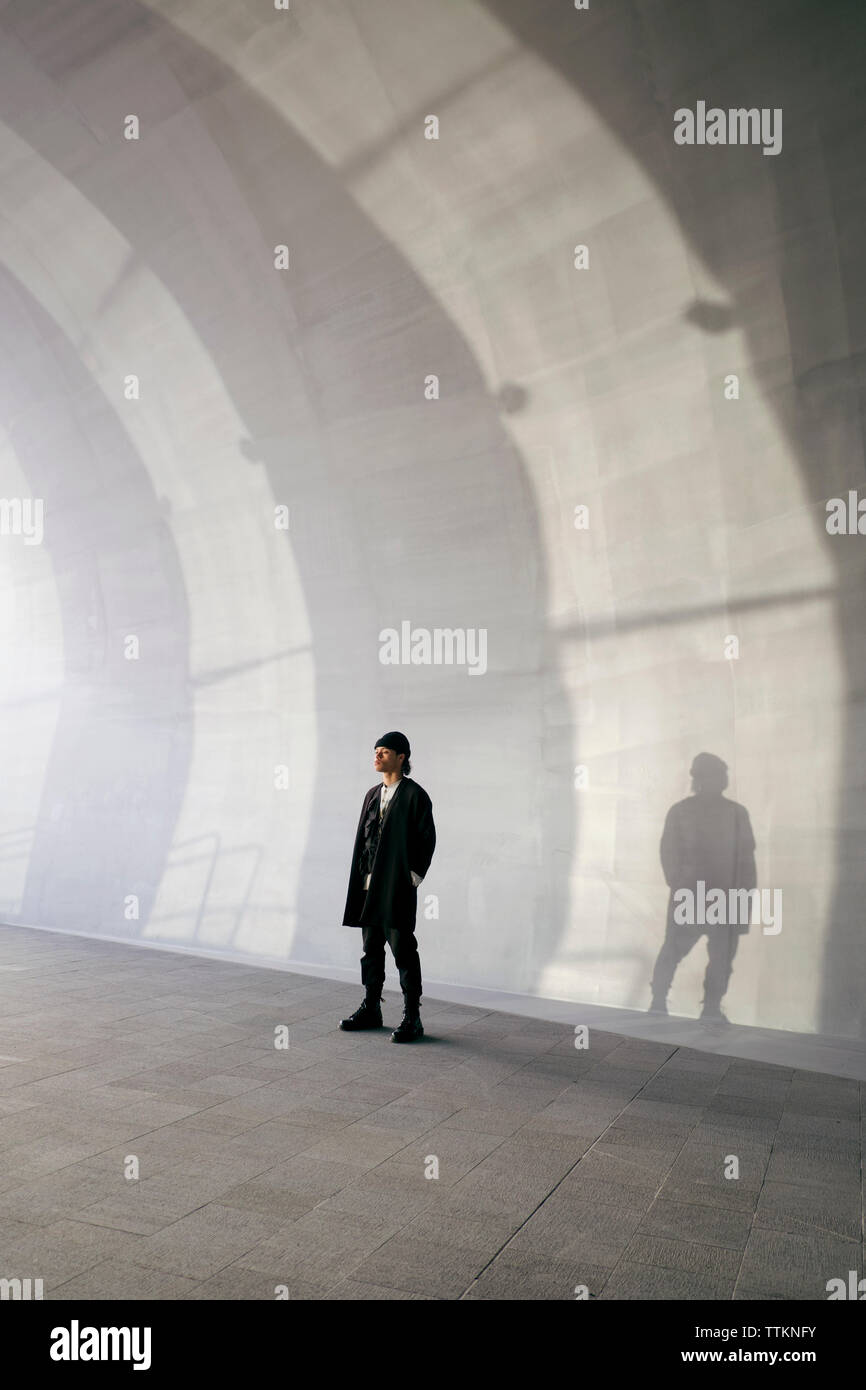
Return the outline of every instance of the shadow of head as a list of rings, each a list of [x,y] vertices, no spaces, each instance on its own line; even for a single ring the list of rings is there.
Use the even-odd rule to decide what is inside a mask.
[[[710,753],[702,752],[694,758],[690,771],[694,792],[699,795],[710,796],[720,796],[728,784],[728,775],[727,766],[722,759]]]

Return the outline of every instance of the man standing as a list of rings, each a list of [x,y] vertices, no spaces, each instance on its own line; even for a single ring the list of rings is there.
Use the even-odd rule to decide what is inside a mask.
[[[364,799],[354,847],[343,925],[362,928],[364,953],[361,959],[361,974],[366,993],[363,1004],[350,1018],[341,1020],[340,1028],[350,1031],[382,1027],[381,994],[385,979],[385,942],[391,947],[399,973],[405,1004],[403,1022],[390,1036],[393,1043],[413,1041],[424,1035],[419,1012],[422,989],[421,969],[416,936],[417,888],[429,868],[436,842],[431,799],[424,789],[410,778],[410,745],[403,733],[392,731],[379,738],[374,751],[374,766],[382,775],[382,782],[369,790]]]

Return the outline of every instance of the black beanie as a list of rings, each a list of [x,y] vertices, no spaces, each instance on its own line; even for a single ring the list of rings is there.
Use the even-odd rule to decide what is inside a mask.
[[[380,737],[373,746],[375,747],[382,747],[390,750],[396,753],[404,753],[407,759],[410,755],[410,746],[408,741],[402,733],[396,731],[392,731]]]

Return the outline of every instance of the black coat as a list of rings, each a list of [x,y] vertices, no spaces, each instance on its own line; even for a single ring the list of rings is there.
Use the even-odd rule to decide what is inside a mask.
[[[355,839],[343,925],[355,927],[377,924],[384,928],[414,932],[417,909],[417,890],[412,882],[411,871],[423,877],[429,868],[436,842],[431,799],[424,789],[411,778],[403,777],[387,810],[372,871],[369,889],[365,893],[359,860],[364,843],[364,822],[372,798],[380,796],[382,782],[371,788],[365,796]]]

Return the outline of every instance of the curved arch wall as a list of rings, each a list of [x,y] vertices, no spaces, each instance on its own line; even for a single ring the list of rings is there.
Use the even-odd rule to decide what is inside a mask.
[[[827,534],[826,502],[862,485],[863,127],[856,58],[863,23],[854,6],[649,5],[363,2],[269,6],[42,0],[0,14],[2,489],[7,502],[43,499],[43,535],[7,528],[2,541],[4,669],[0,814],[0,915],[6,921],[314,966],[354,966],[359,941],[340,926],[351,843],[374,740],[387,727],[409,733],[415,774],[433,796],[440,842],[426,885],[439,916],[420,924],[425,979],[645,1009],[668,897],[657,853],[667,808],[688,794],[690,759],[705,749],[729,763],[730,794],[751,813],[760,884],[782,894],[782,931],[742,940],[726,1007],[737,1023],[862,1037],[863,537]],[[675,144],[674,111],[699,104],[782,110],[781,146]],[[471,644],[464,664],[381,661],[382,631],[455,629]],[[679,968],[669,1006],[697,1013],[704,957],[697,950]]]

